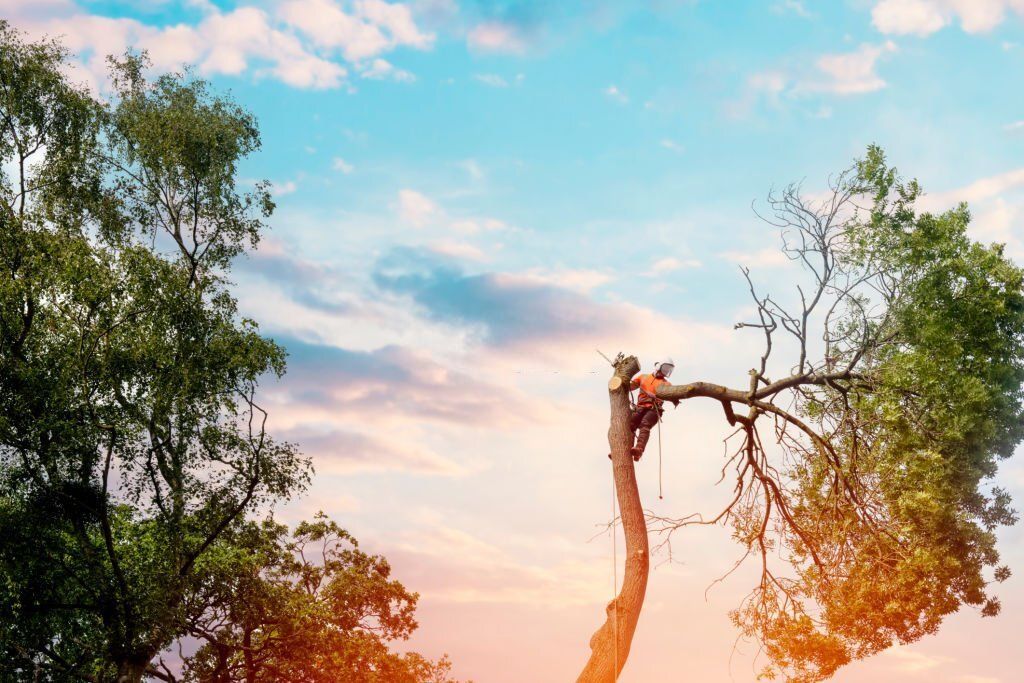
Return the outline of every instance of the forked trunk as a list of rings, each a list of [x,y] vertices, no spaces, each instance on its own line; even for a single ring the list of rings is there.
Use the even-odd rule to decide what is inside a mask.
[[[592,653],[585,667],[577,679],[577,683],[607,683],[616,681],[627,659],[645,595],[649,571],[649,548],[646,523],[640,499],[632,458],[629,452],[633,444],[633,436],[630,428],[629,381],[639,370],[639,363],[634,356],[616,361],[615,371],[608,385],[611,411],[609,434],[615,490],[625,537],[625,569],[620,592],[606,608],[607,617],[605,623],[595,632],[590,641]]]

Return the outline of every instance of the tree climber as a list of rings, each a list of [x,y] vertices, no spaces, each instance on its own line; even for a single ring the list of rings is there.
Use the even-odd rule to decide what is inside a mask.
[[[642,456],[650,436],[651,429],[657,424],[663,411],[662,405],[663,400],[656,398],[657,387],[671,385],[667,378],[671,375],[674,368],[674,363],[670,357],[655,364],[655,368],[653,374],[640,374],[631,380],[630,389],[639,389],[639,393],[635,408],[630,420],[630,429],[636,433],[636,444],[630,451],[634,461],[638,461]],[[677,405],[679,401],[673,401]]]

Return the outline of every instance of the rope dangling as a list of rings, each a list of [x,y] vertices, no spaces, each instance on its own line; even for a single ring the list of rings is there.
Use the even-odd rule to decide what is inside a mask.
[[[663,497],[662,452],[662,439],[661,428],[662,414],[659,412],[657,421],[658,429],[658,439],[659,461],[659,499],[663,501]]]
[[[617,512],[616,487],[614,473],[614,460],[612,466],[612,521],[611,530],[613,545],[613,596],[612,600],[613,608],[613,642],[614,658],[613,683],[617,680],[618,669],[618,624],[619,618],[617,597],[618,599],[617,566],[617,541],[616,526]]]

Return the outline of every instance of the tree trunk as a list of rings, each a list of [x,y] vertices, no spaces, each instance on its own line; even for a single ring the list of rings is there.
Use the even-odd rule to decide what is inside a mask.
[[[118,662],[117,677],[116,679],[117,683],[141,683],[144,674],[147,668],[149,661],[148,657],[144,662],[141,658],[124,658]]]
[[[607,683],[616,681],[627,659],[645,595],[649,571],[649,548],[646,523],[638,489],[632,458],[629,451],[633,444],[633,436],[630,427],[629,382],[640,369],[636,357],[631,356],[617,361],[614,373],[608,384],[611,410],[608,438],[611,451],[615,490],[625,537],[625,570],[620,592],[606,607],[606,622],[595,632],[590,641],[592,653],[585,667],[577,679],[577,683]]]
[[[252,649],[252,629],[247,627],[245,631],[243,640],[245,671],[245,677],[246,683],[254,683],[256,679],[256,669]]]

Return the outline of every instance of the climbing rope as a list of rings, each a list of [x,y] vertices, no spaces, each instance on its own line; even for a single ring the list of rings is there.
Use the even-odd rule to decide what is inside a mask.
[[[662,439],[661,428],[662,414],[659,412],[657,421],[658,431],[659,468],[659,499],[663,499],[662,452]]]
[[[617,537],[616,530],[617,508],[616,490],[614,472],[614,460],[612,466],[612,522],[611,531],[613,544],[613,596],[612,600],[613,608],[613,632],[614,668],[612,681],[615,682],[617,678],[618,668],[618,611],[617,554]]]
[[[612,520],[611,529],[613,552],[613,593],[612,602],[614,666],[612,674],[612,682],[614,683],[617,679],[619,669],[618,636],[619,609],[618,596],[617,535],[616,531],[617,521],[617,494],[615,482],[614,461],[612,461],[612,485],[611,489],[612,497]],[[663,499],[663,455],[661,425],[662,414],[659,410],[658,417],[659,484],[659,499]],[[637,407],[632,391],[628,393],[631,412],[635,411]],[[598,353],[611,362],[605,355],[598,350]]]

